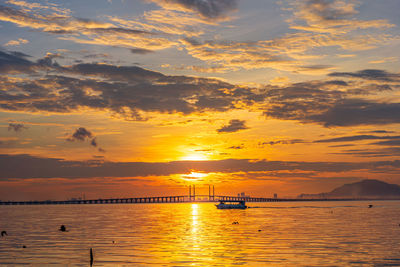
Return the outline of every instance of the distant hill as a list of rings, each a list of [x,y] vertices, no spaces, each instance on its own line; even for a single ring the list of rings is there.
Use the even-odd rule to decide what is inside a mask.
[[[320,198],[368,198],[391,199],[400,199],[400,186],[396,184],[389,184],[382,181],[370,179],[366,179],[359,182],[354,183],[350,184],[346,184],[335,189],[330,192],[317,194],[302,194],[297,197],[300,198],[313,198],[311,199]]]

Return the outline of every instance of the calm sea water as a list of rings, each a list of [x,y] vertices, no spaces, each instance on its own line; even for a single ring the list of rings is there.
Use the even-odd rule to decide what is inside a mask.
[[[8,236],[0,237],[0,265],[69,266],[89,266],[89,248],[94,250],[94,266],[298,266],[400,266],[400,201],[358,201],[356,202],[323,202],[249,203],[252,208],[245,210],[217,210],[214,205],[209,203],[187,204],[148,204],[84,205],[0,206],[0,231],[7,230]],[[67,227],[68,232],[57,231],[62,223]],[[368,208],[368,204],[373,204],[373,208]]]

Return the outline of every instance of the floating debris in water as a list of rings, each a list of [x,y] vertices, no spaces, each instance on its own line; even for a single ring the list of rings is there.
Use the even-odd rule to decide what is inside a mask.
[[[368,207],[371,208],[374,206],[371,204],[370,203]]]
[[[65,232],[66,231],[66,227],[63,225],[61,225],[59,231]]]
[[[231,224],[238,224],[240,223],[236,221]]]
[[[24,246],[23,244],[22,248],[26,248],[25,244]]]
[[[6,231],[3,230],[1,233],[2,238],[3,236],[8,235]]]

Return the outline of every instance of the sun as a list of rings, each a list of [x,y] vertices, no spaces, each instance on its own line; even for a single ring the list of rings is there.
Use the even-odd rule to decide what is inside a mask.
[[[180,158],[180,160],[187,161],[204,161],[209,159],[207,155],[201,154],[189,154],[187,155],[186,155]]]

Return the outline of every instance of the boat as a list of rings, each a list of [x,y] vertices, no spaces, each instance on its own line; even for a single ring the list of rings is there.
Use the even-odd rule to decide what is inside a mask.
[[[226,201],[220,200],[220,203],[215,206],[219,209],[245,209],[248,207],[245,205],[245,201]],[[227,202],[229,203],[226,203]]]

